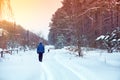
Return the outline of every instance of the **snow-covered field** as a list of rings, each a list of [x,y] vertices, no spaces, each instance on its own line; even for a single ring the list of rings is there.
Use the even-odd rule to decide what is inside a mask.
[[[84,55],[84,57],[83,58],[79,58],[79,57],[73,54],[70,54],[71,52],[64,49],[60,49],[54,50],[56,49],[51,49],[50,52],[47,52],[47,47],[46,49],[46,53],[44,54],[44,58],[42,63],[38,61],[38,56],[35,50],[28,51],[24,52],[22,51],[17,54],[17,53],[12,55],[6,54],[2,60],[0,57],[0,80],[120,80],[120,53],[118,53],[108,54],[106,51],[98,50],[83,51]]]

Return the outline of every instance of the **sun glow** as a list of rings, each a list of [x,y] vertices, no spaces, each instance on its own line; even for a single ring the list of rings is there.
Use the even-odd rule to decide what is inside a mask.
[[[0,0],[0,20],[6,20],[12,22],[16,21],[14,20],[14,16],[12,10],[10,2],[10,0]]]
[[[50,20],[51,20],[52,14],[54,14],[55,11],[61,6],[61,2],[60,1],[62,0],[11,0],[11,4],[15,18],[17,24],[19,24],[25,27],[25,28],[35,32],[40,32],[40,31],[45,35],[43,36],[47,37],[49,30],[49,26],[48,28],[49,24]]]

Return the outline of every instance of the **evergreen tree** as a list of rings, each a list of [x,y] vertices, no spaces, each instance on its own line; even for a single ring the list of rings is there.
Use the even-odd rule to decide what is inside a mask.
[[[80,54],[81,50],[81,46],[97,47],[96,46],[95,39],[102,34],[106,34],[106,32],[110,32],[114,30],[116,27],[120,25],[119,23],[120,23],[119,17],[120,17],[119,13],[120,11],[120,6],[118,6],[120,3],[120,1],[114,0],[63,0],[62,4],[64,5],[56,11],[52,18],[50,25],[49,42],[55,45],[56,44],[58,40],[57,41],[57,36],[63,34],[65,38],[65,45],[73,45],[78,46],[78,47],[80,51],[79,52],[78,50],[79,56],[83,54]]]
[[[115,30],[110,33],[108,33],[105,35],[103,35],[101,36],[96,39],[97,41],[101,41],[103,43],[103,47],[104,45],[106,49],[107,47],[108,52],[111,53],[114,51],[112,50],[120,50],[120,27],[117,27]]]
[[[61,35],[57,36],[57,41],[55,45],[55,48],[59,49],[57,48],[63,48],[65,43],[65,38],[62,33]]]

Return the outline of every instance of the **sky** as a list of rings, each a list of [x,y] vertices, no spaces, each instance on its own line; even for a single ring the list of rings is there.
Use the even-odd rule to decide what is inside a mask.
[[[40,33],[38,32],[42,33],[43,36],[46,40],[49,32],[49,27],[48,27],[51,20],[52,16],[56,10],[62,6],[61,1],[63,0],[11,0],[11,5],[14,16],[16,23],[16,24],[20,24],[21,25],[26,29],[36,33]]]

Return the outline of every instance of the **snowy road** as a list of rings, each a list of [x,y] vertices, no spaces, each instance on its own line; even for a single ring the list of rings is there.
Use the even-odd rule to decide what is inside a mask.
[[[45,55],[45,60],[42,64],[42,67],[47,74],[48,76],[49,74],[49,78],[46,80],[80,80],[79,76],[78,76],[75,74],[70,70],[66,67],[58,62],[56,58],[58,58],[58,55],[55,54],[60,54],[58,52],[54,51],[52,52],[51,52]],[[63,61],[61,60],[59,59],[59,61]]]
[[[40,62],[38,62],[38,56],[35,51],[30,51],[25,53],[21,53],[6,57],[5,59],[7,59],[2,63],[0,63],[0,72],[3,74],[0,76],[0,80],[80,80],[79,76],[78,76],[75,74],[70,70],[65,67],[56,60],[57,56],[55,55],[57,54],[56,51],[52,51],[48,53],[44,54],[44,58],[42,63]]]
[[[66,53],[66,51],[62,50],[55,50],[57,51],[53,51],[50,53],[45,55],[46,60],[51,59],[45,63],[42,63],[46,66],[47,65],[48,66],[50,66],[46,68],[48,69],[49,68],[53,71],[51,71],[52,73],[50,74],[54,74],[51,76],[55,77],[54,76],[56,77],[50,80],[97,80],[94,78],[92,78],[92,72],[88,72],[90,71],[88,69],[78,65],[79,64],[74,64],[72,65],[70,61],[72,60],[69,59],[65,60],[64,58],[66,57],[63,58],[64,53]],[[68,58],[70,58],[69,56]],[[57,74],[59,75],[56,75]]]
[[[38,56],[34,50],[33,51],[19,52],[19,54],[7,55],[6,54],[4,59],[0,59],[0,80],[120,80],[120,63],[117,61],[120,61],[120,54],[116,55],[106,55],[110,57],[106,59],[108,59],[105,64],[104,57],[106,56],[99,56],[99,54],[96,54],[96,51],[91,52],[92,54],[93,55],[86,56],[83,58],[75,57],[75,55],[71,55],[64,49],[60,49],[62,50],[52,50],[48,53],[47,51],[44,55],[42,63],[38,61]],[[112,59],[112,63],[111,65],[111,61]],[[105,75],[108,74],[109,72],[109,75]]]

